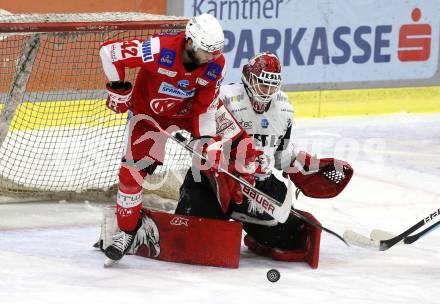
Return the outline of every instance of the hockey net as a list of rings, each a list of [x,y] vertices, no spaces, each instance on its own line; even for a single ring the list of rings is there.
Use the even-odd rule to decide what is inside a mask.
[[[46,199],[72,198],[106,200],[117,192],[118,170],[122,153],[127,115],[115,114],[105,107],[106,92],[104,88],[106,80],[102,70],[98,47],[105,41],[118,39],[145,38],[160,32],[179,31],[184,29],[186,22],[183,18],[136,13],[101,13],[97,14],[8,15],[0,15],[0,196]],[[189,155],[172,142],[167,142],[164,166],[157,168],[155,174],[144,182],[145,192],[175,199],[183,172],[189,167],[191,160]],[[133,82],[137,70],[127,70],[127,79]]]

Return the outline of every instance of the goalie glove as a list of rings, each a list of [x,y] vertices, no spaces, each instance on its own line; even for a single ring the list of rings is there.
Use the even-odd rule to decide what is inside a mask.
[[[353,168],[346,162],[332,158],[328,158],[318,159],[303,151],[300,151],[285,174],[289,177],[303,194],[312,198],[331,198],[336,196],[343,191],[353,175]]]
[[[128,111],[131,106],[131,101],[132,92],[133,88],[131,82],[116,81],[118,82],[110,82],[106,84],[108,95],[107,102],[106,104],[109,109],[116,113],[124,113]]]

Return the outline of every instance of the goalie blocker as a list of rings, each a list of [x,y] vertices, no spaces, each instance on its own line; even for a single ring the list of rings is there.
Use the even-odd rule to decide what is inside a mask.
[[[204,218],[192,216],[178,215],[142,208],[142,225],[137,232],[132,245],[127,253],[145,257],[165,261],[210,266],[233,268],[239,268],[241,240],[242,236],[242,224],[237,221],[230,221]],[[252,251],[260,255],[265,255],[277,260],[296,262],[307,262],[314,270],[318,267],[321,230],[308,224],[304,232],[302,247],[294,250],[282,250],[263,247],[247,234],[244,240],[245,245]],[[104,211],[100,239],[98,243],[101,250],[105,250],[112,242],[112,238],[117,232],[116,216],[114,207],[106,207]],[[302,212],[306,216],[313,221],[319,223],[312,215]]]

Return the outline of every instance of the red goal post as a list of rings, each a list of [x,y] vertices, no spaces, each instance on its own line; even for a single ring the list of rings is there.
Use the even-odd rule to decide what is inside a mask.
[[[125,40],[135,38],[145,39],[156,33],[182,31],[188,21],[181,17],[163,16],[139,13],[94,13],[92,14],[0,15],[0,196],[5,197],[71,199],[107,199],[116,193],[117,174],[123,147],[124,133],[127,115],[114,114],[105,107],[106,91],[104,90],[106,81],[99,56],[99,46],[105,41],[118,39]],[[145,182],[146,193],[156,193],[164,197],[176,198],[182,174],[191,163],[189,155],[171,142],[167,146],[165,165],[158,169],[154,176]],[[128,70],[127,79],[133,82],[137,70]]]

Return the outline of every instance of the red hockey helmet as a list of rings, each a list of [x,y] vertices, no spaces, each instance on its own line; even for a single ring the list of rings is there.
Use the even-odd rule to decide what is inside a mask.
[[[278,92],[281,86],[281,66],[279,60],[276,55],[268,52],[264,52],[256,55],[243,67],[242,76],[242,80],[251,100],[251,103],[256,113],[263,113],[266,109],[271,101],[273,96]]]

